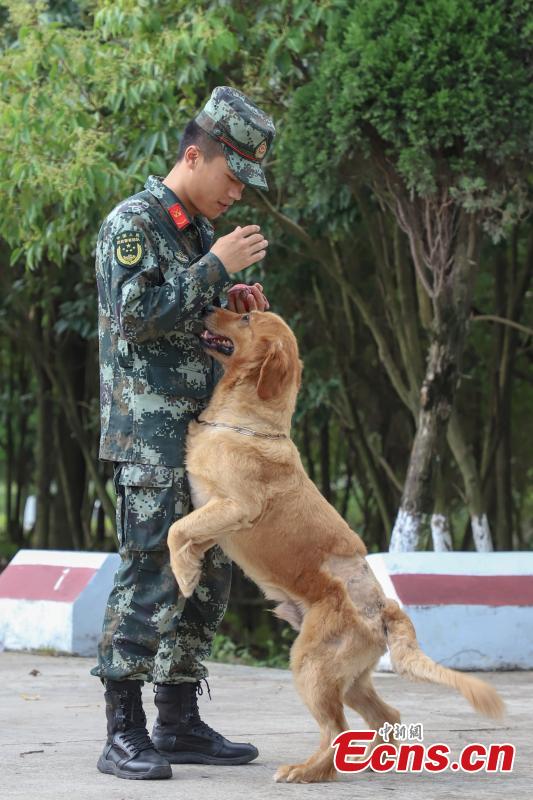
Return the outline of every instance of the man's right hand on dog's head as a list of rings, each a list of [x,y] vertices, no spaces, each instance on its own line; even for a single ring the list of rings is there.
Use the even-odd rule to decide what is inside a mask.
[[[268,299],[264,294],[262,285],[256,282],[252,285],[242,284],[237,284],[233,286],[227,291],[228,302],[227,306],[228,310],[241,314],[256,310],[263,311],[267,310],[270,306]]]

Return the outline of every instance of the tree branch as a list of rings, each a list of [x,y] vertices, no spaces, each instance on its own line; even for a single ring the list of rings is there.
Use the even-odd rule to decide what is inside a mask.
[[[491,321],[500,323],[517,329],[525,333],[529,336],[533,336],[533,329],[511,320],[495,315],[476,315],[470,317],[471,321]]]

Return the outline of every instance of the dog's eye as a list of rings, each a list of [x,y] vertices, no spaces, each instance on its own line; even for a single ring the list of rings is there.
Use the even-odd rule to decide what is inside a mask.
[[[242,322],[243,321],[249,322],[250,318],[250,315],[248,314],[244,314],[241,318]]]

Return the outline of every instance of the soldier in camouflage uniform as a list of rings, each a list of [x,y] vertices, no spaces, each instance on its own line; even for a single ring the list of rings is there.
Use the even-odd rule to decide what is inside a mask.
[[[186,127],[176,164],[165,179],[150,175],[143,190],[116,206],[104,221],[97,241],[96,268],[98,290],[101,399],[100,458],[114,462],[114,483],[117,496],[117,534],[121,560],[107,606],[96,667],[92,671],[106,686],[107,741],[98,763],[99,770],[125,778],[170,778],[170,763],[246,764],[259,754],[253,745],[230,742],[199,719],[196,694],[201,694],[200,680],[208,675],[202,660],[209,656],[213,637],[226,610],[231,578],[231,563],[217,545],[206,554],[201,582],[193,596],[186,600],[180,593],[170,567],[167,533],[172,522],[192,510],[184,462],[184,445],[188,423],[207,406],[221,368],[203,349],[198,336],[203,329],[201,310],[210,303],[220,304],[219,296],[233,285],[230,275],[263,259],[268,244],[256,226],[239,227],[214,243],[212,221],[240,197],[245,184],[268,188],[260,165],[276,134],[271,120],[243,94],[229,87],[216,87],[203,111]],[[150,740],[141,701],[142,682],[152,682],[159,714]],[[264,311],[267,302],[258,283],[253,286],[248,303],[230,294],[227,307],[240,313],[254,307]]]

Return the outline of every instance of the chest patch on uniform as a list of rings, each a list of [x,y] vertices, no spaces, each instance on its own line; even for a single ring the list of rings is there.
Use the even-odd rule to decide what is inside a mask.
[[[117,262],[123,266],[128,267],[132,267],[140,261],[144,253],[144,235],[139,231],[128,231],[118,234],[114,239],[114,252]]]
[[[168,207],[168,211],[175,224],[179,230],[181,230],[188,226],[190,222],[186,213],[180,203],[177,203]]]

